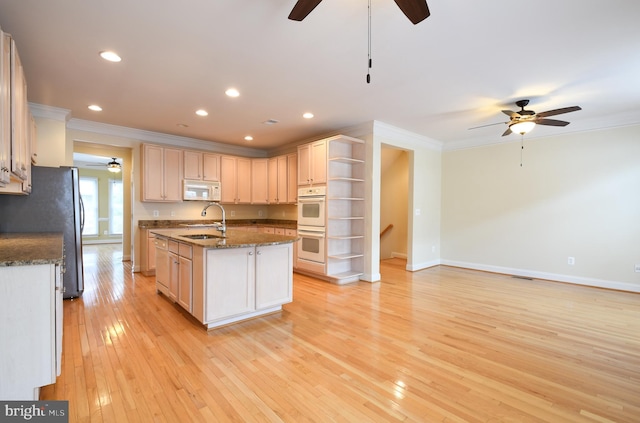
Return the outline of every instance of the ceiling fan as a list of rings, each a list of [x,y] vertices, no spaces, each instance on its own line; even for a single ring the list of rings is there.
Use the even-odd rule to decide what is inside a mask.
[[[510,122],[503,122],[509,126],[502,136],[508,135],[512,133],[523,134],[527,133],[533,129],[536,125],[559,126],[565,127],[571,122],[553,119],[547,119],[547,117],[581,110],[580,106],[574,106],[551,110],[539,113],[529,110],[523,108],[528,105],[529,100],[518,100],[515,104],[522,109],[516,112],[509,110],[502,110],[503,113],[510,117]],[[474,129],[486,126],[496,125],[501,123],[485,125],[478,127],[469,129]]]
[[[430,16],[430,12],[427,5],[426,0],[394,0],[398,6],[408,19],[415,25]],[[288,18],[297,21],[301,21],[323,0],[298,0],[291,12]]]
[[[117,173],[121,171],[122,167],[115,157],[113,157],[111,161],[105,164],[89,164],[86,166],[94,166],[105,167],[106,165],[107,170],[114,173]]]

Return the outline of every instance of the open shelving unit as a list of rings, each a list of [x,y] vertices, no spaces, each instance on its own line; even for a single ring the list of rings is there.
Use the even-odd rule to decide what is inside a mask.
[[[365,142],[359,139],[343,136],[328,138],[327,166],[327,253],[326,276],[336,283],[341,284],[357,281],[363,273],[364,265],[364,239],[365,189],[364,185],[365,163]]]

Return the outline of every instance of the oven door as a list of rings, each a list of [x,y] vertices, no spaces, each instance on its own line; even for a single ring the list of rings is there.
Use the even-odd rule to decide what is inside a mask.
[[[314,196],[312,197],[303,197],[298,199],[298,225],[325,227],[325,196]]]
[[[297,243],[297,247],[298,259],[318,263],[324,265],[325,261],[325,235],[324,228],[303,228],[299,227],[298,230],[299,241]]]

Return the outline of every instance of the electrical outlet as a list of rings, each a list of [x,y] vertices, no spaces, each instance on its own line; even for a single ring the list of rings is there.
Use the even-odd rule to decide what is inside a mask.
[[[282,211],[282,217],[285,217],[285,211]]]
[[[435,253],[436,251],[436,246],[434,246],[436,245],[432,246],[432,252]]]
[[[157,210],[153,210],[153,217],[159,217],[159,211]]]
[[[263,212],[264,211],[260,210],[258,212],[259,217],[262,217],[263,216]]]
[[[175,211],[171,211],[170,214],[170,216],[175,217],[176,216],[176,212]]]
[[[103,233],[103,235],[108,235],[108,231],[106,230],[104,230]]]
[[[415,209],[415,215],[417,216],[421,215],[421,209]]]
[[[573,257],[568,257],[568,260],[567,261],[568,265],[573,265],[571,266],[575,265],[575,258]]]
[[[232,210],[231,209],[230,216],[234,217],[235,216],[235,212],[236,211]]]
[[[636,273],[640,273],[640,264],[635,264],[635,271]]]

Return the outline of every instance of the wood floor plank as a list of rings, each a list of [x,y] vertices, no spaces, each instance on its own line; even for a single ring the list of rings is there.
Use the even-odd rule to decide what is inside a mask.
[[[85,246],[85,292],[81,298],[64,302],[64,330],[62,372],[55,385],[41,389],[41,399],[69,399],[69,422],[366,422],[596,422],[637,423],[640,419],[640,295],[636,294],[506,276],[440,266],[416,272],[404,271],[405,261],[395,259],[381,262],[382,282],[374,284],[358,283],[341,286],[294,274],[294,301],[281,312],[207,332],[203,327],[155,289],[154,278],[131,272],[131,263],[121,261],[121,249],[111,245]]]

